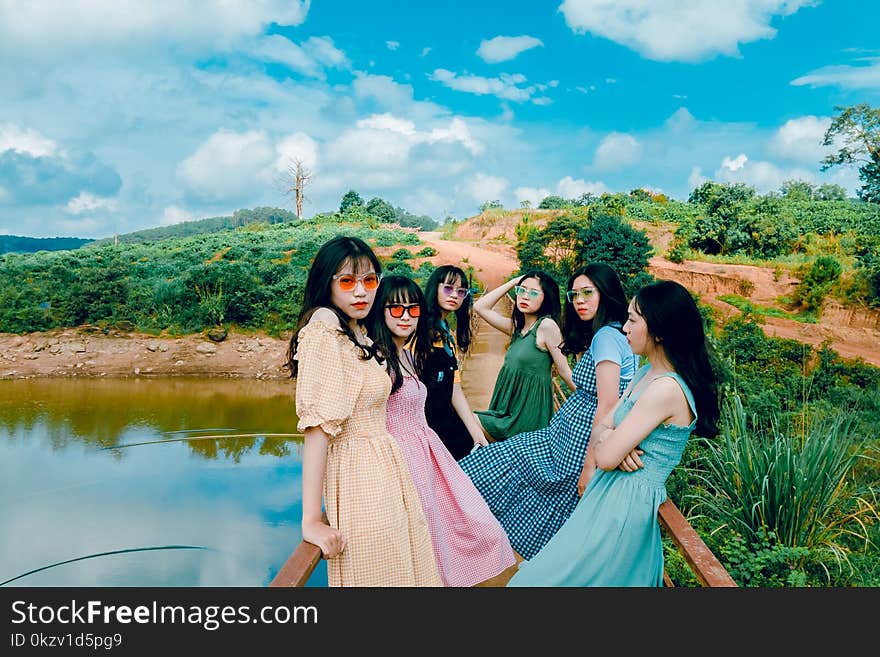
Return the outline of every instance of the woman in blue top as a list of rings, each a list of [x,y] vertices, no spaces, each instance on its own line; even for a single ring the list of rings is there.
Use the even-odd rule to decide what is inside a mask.
[[[664,482],[679,462],[689,436],[694,431],[707,438],[716,435],[719,414],[716,379],[709,359],[702,318],[690,293],[677,282],[661,281],[642,288],[630,304],[624,331],[634,352],[648,359],[612,412],[594,423],[591,450],[598,468],[569,520],[533,559],[523,564],[508,586],[663,586],[663,556],[657,510],[667,496]]]
[[[578,500],[577,484],[582,472],[589,469],[585,464],[594,414],[604,415],[612,409],[637,370],[637,361],[620,329],[626,320],[627,300],[620,281],[613,269],[602,263],[591,263],[575,271],[567,284],[567,300],[563,330],[563,353],[581,355],[571,375],[577,388],[551,419],[548,427],[512,436],[505,441],[492,443],[475,451],[461,460],[460,465],[471,478],[506,531],[515,550],[526,559],[532,558],[556,532],[574,510]]]

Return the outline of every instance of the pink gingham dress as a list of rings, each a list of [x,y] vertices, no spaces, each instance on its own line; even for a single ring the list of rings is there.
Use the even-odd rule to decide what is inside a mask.
[[[314,318],[300,331],[297,350],[296,411],[299,417],[298,431],[318,425],[329,435],[323,496],[325,511],[330,525],[340,530],[348,541],[341,554],[327,561],[328,583],[332,587],[442,586],[425,517],[415,488],[397,441],[386,431],[385,410],[391,384],[384,367],[373,358],[361,361],[358,348],[335,327]]]
[[[515,557],[506,533],[478,491],[434,431],[428,427],[425,415],[426,386],[416,378],[408,376],[398,390],[387,401],[387,428],[399,444],[421,500],[426,517],[434,550],[444,584],[453,587],[469,587],[496,576],[515,563]]]

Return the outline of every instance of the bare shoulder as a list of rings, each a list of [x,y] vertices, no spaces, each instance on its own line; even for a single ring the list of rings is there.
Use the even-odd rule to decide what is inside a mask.
[[[648,401],[659,404],[671,409],[678,405],[682,405],[687,406],[687,399],[683,390],[677,381],[671,377],[665,376],[662,376],[650,382],[643,393],[642,397],[646,397]]]
[[[561,329],[554,319],[547,317],[541,321],[537,331],[539,335],[552,339],[558,338],[561,339]]]

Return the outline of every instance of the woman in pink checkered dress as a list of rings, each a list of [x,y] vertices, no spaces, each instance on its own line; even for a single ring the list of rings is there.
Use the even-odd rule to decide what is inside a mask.
[[[383,349],[392,383],[392,391],[387,404],[387,429],[397,440],[408,466],[425,512],[434,552],[445,585],[456,587],[472,586],[498,575],[515,563],[515,557],[506,533],[485,502],[483,498],[436,433],[428,426],[425,414],[427,389],[418,376],[431,348],[427,325],[418,321],[427,311],[424,295],[418,285],[407,277],[392,275],[383,278],[366,324],[375,344]]]
[[[304,433],[302,480],[302,539],[319,546],[327,560],[329,586],[439,586],[443,584],[434,554],[427,522],[413,481],[396,440],[387,432],[385,417],[386,404],[391,387],[381,354],[362,327],[373,303],[382,273],[380,263],[368,245],[358,238],[339,235],[321,246],[309,271],[298,328],[291,339],[287,363],[296,382],[296,411],[299,417],[298,430]],[[328,521],[322,519],[322,502]]]

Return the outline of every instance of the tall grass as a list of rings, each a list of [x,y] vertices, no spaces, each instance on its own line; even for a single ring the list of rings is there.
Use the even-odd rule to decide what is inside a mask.
[[[856,483],[853,470],[860,459],[869,458],[869,443],[854,434],[852,417],[840,412],[830,417],[816,419],[807,425],[788,422],[783,425],[775,418],[760,425],[749,421],[739,397],[734,395],[722,406],[723,432],[715,441],[706,441],[699,476],[705,485],[694,496],[697,510],[722,522],[752,545],[773,541],[783,546],[807,548],[830,580],[829,565],[836,564],[839,573],[846,566],[853,570],[849,558],[855,548],[860,551],[872,547],[878,520],[877,490],[871,482],[864,486]]]

